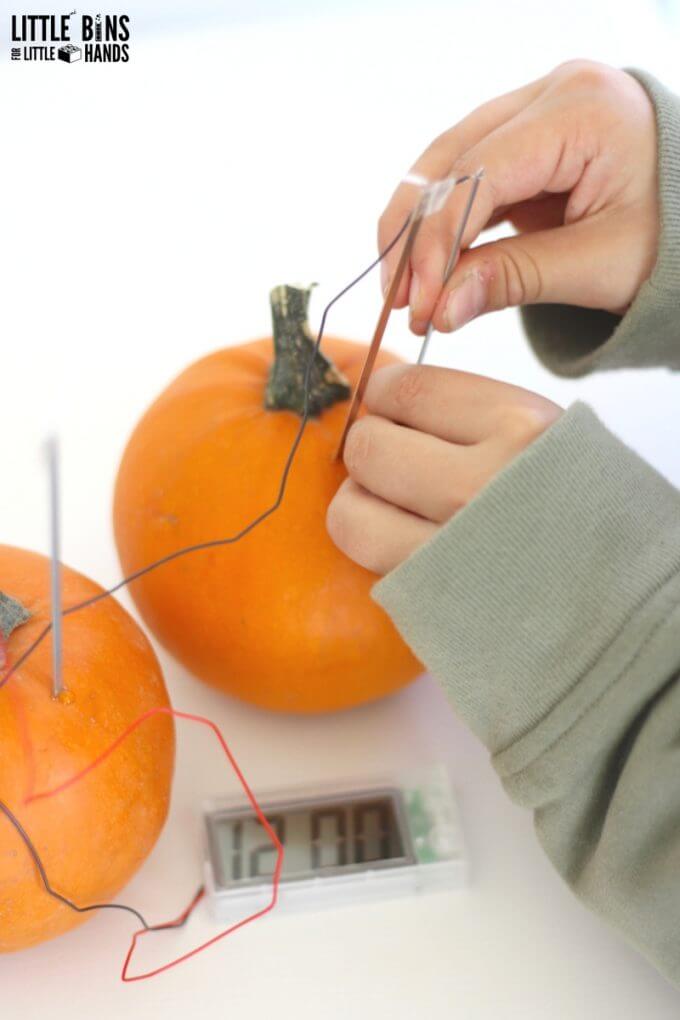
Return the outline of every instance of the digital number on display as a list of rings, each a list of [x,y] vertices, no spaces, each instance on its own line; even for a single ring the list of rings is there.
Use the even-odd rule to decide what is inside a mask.
[[[271,809],[264,808],[268,820],[285,849],[282,880],[300,879],[327,874],[334,875],[376,868],[393,867],[413,862],[413,858],[398,796],[391,792],[378,796],[373,794],[345,799],[334,798],[277,805]],[[208,836],[218,884],[223,888],[264,880],[272,876],[276,860],[276,851],[262,826],[254,816],[244,811],[227,811],[208,815]]]

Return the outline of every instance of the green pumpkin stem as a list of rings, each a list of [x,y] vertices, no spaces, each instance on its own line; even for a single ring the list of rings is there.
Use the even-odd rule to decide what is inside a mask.
[[[271,291],[270,296],[273,324],[274,358],[265,393],[265,407],[274,410],[292,410],[302,417],[305,407],[305,380],[308,366],[315,344],[310,332],[307,317],[311,287],[280,285]],[[351,391],[350,383],[319,350],[314,357],[309,378],[308,412],[310,417],[318,417],[324,409],[349,398]]]
[[[0,591],[0,634],[4,640],[8,639],[12,632],[19,626],[27,622],[31,615],[19,601],[11,597]]]

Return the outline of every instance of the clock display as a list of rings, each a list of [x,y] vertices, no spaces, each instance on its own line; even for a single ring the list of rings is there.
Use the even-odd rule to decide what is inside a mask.
[[[354,794],[350,798],[332,797],[277,804],[271,808],[264,807],[265,815],[284,847],[283,881],[301,880],[317,876],[336,875],[410,864],[414,861],[399,792],[395,790],[374,791]],[[207,818],[209,843],[217,884],[224,889],[265,881],[272,876],[276,859],[276,851],[262,825],[249,811],[237,809],[212,812]]]

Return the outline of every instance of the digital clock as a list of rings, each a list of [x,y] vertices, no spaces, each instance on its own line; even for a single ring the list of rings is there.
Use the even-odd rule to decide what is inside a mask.
[[[261,799],[262,809],[284,848],[278,909],[308,909],[445,888],[454,888],[466,882],[466,863],[455,801],[443,768],[403,784],[381,781],[275,793]],[[239,913],[259,909],[269,901],[277,851],[248,804],[215,800],[206,806],[206,885],[216,918],[230,922]]]

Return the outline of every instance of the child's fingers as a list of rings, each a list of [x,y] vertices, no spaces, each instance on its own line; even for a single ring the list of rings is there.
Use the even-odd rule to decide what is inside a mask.
[[[327,526],[333,541],[352,559],[379,574],[391,570],[436,533],[438,527],[468,503],[500,470],[559,418],[561,409],[545,398],[510,385],[461,372],[427,366],[398,365],[376,371],[367,390],[367,401],[374,413],[357,422],[349,432],[345,449],[345,462],[351,477],[343,483],[328,509]]]
[[[525,202],[499,208],[486,226],[490,228],[504,222],[509,222],[519,232],[528,233],[540,230],[553,229],[564,224],[565,212],[568,200],[568,195],[541,195]]]
[[[425,219],[420,226],[417,243],[411,256],[408,299],[410,329],[417,335],[424,335],[428,322],[426,309],[434,306],[441,289],[448,257],[447,244],[451,243],[446,231],[442,226],[438,216],[433,216]]]
[[[381,253],[396,236],[417,203],[421,190],[417,185],[404,182],[398,186],[378,223],[378,249]],[[381,262],[381,289],[385,295],[401,254],[405,240],[404,236]],[[394,307],[401,308],[409,304],[410,280],[410,267],[407,266],[399,285],[396,296]]]
[[[467,445],[480,443],[497,430],[508,411],[518,408],[519,413],[526,416],[528,429],[535,409],[540,416],[545,405],[554,406],[549,402],[519,387],[485,377],[430,365],[417,366],[399,364],[381,368],[372,375],[364,398],[369,413],[453,443]]]
[[[327,514],[327,529],[335,544],[350,558],[367,569],[379,574],[384,574],[390,571],[436,533],[437,526],[378,498],[363,489],[348,478],[340,487],[329,507]]]
[[[411,172],[433,181],[446,177],[458,158],[490,132],[515,115],[536,97],[545,86],[543,78],[488,102],[475,110],[455,126],[436,138],[413,165]],[[396,235],[417,202],[420,190],[412,184],[402,183],[396,189],[379,221],[378,228],[378,247],[381,252]],[[399,245],[385,259],[381,267],[382,286],[385,291],[398,261],[401,249]],[[410,275],[407,271],[398,291],[396,307],[402,307],[408,302]]]
[[[463,255],[447,287],[439,295],[433,315],[434,327],[441,332],[452,332],[483,313],[514,306],[542,303],[559,303],[618,310],[624,305],[627,296],[636,286],[636,277],[642,275],[636,254],[626,243],[631,227],[631,215],[609,215],[605,223],[586,220],[556,229],[540,230],[477,246]],[[610,253],[618,248],[621,253],[614,270]]]
[[[463,235],[462,248],[468,247],[493,218],[497,210],[529,201],[541,195],[568,191],[577,184],[585,166],[585,156],[576,145],[564,144],[569,127],[563,122],[556,126],[543,112],[526,111],[505,123],[463,154],[456,162],[456,172],[473,173],[483,166],[485,171]],[[457,187],[443,210],[424,224],[415,243],[411,260],[413,302],[410,302],[412,327],[418,333],[432,317],[441,291],[443,272],[439,270],[441,248],[449,249],[465,209],[470,185],[466,183]]]
[[[348,434],[344,454],[344,462],[353,481],[379,498],[430,521],[441,523],[447,520],[474,495],[467,486],[473,476],[480,482],[471,462],[471,448],[448,442],[432,435],[399,425],[387,419],[369,415],[357,421]]]

